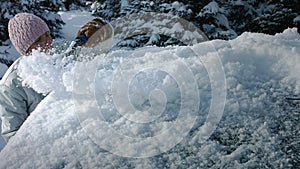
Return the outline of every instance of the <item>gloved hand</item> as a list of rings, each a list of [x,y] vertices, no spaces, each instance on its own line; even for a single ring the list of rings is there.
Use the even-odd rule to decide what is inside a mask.
[[[106,23],[102,20],[100,18],[96,18],[91,21],[87,23],[83,26],[81,28],[78,32],[77,35],[76,40],[75,40],[77,44],[76,46],[81,46],[85,45],[88,39],[98,30],[103,27]]]

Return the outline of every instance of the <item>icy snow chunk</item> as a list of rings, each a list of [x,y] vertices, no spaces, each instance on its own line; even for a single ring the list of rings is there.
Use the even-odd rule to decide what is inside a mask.
[[[62,76],[64,72],[68,72],[70,68],[72,61],[70,58],[64,58],[64,55],[58,54],[51,55],[41,52],[35,49],[30,57],[22,57],[19,62],[18,67],[18,75],[24,80],[22,81],[23,85],[32,87],[38,92],[46,95],[47,94],[52,91],[57,91],[65,90],[65,86],[63,82],[63,77]],[[35,62],[35,64],[31,63]]]

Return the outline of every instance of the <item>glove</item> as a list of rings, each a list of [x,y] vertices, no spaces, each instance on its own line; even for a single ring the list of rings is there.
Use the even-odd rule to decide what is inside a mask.
[[[99,18],[96,18],[91,21],[87,23],[78,31],[77,36],[81,36],[79,35],[84,34],[87,38],[87,39],[94,33],[99,29],[106,24],[106,23]]]
[[[87,41],[94,33],[105,25],[107,24],[102,20],[100,18],[96,18],[91,21],[87,23],[83,26],[81,28],[78,32],[77,35],[76,40],[75,40],[77,44],[76,46],[81,46],[85,45]]]

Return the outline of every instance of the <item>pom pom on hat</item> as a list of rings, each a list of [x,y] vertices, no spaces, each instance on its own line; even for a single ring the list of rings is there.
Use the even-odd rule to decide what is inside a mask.
[[[26,13],[19,13],[9,20],[8,26],[8,30],[10,39],[17,50],[20,54],[25,55],[30,46],[42,35],[46,32],[51,30],[49,30],[49,28],[45,22],[40,18],[39,17],[32,14]]]

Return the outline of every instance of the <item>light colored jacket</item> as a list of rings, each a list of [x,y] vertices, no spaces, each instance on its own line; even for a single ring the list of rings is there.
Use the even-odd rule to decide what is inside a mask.
[[[22,79],[18,75],[17,65],[19,64],[20,57],[13,65],[12,64],[3,77],[0,82],[0,115],[2,122],[2,135],[7,142],[17,131],[21,126],[26,119],[30,114],[36,107],[44,97],[43,95],[38,93],[31,88],[22,86]]]

